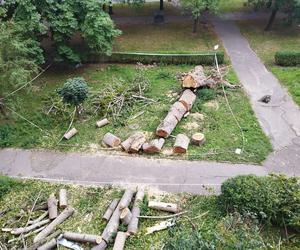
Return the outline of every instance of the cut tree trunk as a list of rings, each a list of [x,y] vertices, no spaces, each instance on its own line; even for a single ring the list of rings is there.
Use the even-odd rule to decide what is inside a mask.
[[[65,239],[77,242],[91,243],[96,244],[100,244],[102,240],[101,236],[88,234],[84,234],[72,232],[64,232],[63,236]]]
[[[161,150],[165,142],[165,139],[162,138],[153,140],[149,143],[144,143],[142,148],[145,153],[153,154],[154,153],[159,153]]]
[[[136,234],[138,231],[138,227],[140,212],[140,205],[143,201],[145,194],[143,189],[138,189],[138,190],[136,194],[132,210],[132,218],[128,226],[128,230],[127,230],[129,234]]]
[[[121,209],[121,210],[129,206],[130,203],[132,199],[135,192],[131,189],[127,189],[124,193],[119,203],[119,209]]]
[[[113,250],[123,250],[125,245],[126,240],[128,236],[128,233],[124,232],[118,232],[117,234],[113,248]]]
[[[175,102],[171,107],[170,111],[169,112],[176,118],[178,122],[183,118],[187,111],[186,107],[180,102]]]
[[[49,235],[55,230],[56,226],[57,226],[62,223],[69,217],[74,213],[74,209],[70,207],[66,207],[63,212],[54,220],[42,231],[37,235],[35,236],[34,241],[35,242],[37,242],[45,238]]]
[[[47,242],[43,245],[37,248],[37,250],[50,250],[56,248],[57,244],[57,241],[54,237],[53,239]]]
[[[192,135],[192,139],[191,139],[193,144],[198,146],[201,145],[205,142],[205,135],[201,133],[196,133]]]
[[[194,34],[197,33],[198,22],[199,18],[195,18],[193,21],[193,32]]]
[[[206,85],[206,76],[205,78],[204,70],[202,66],[196,66],[193,70],[189,72],[183,77],[182,82],[182,87],[187,88],[198,88]]]
[[[179,153],[181,154],[186,153],[190,142],[190,140],[186,135],[182,134],[178,134],[176,137],[175,143],[173,148],[173,152],[175,153]]]
[[[18,228],[11,230],[11,234],[16,235],[24,234],[29,232],[44,225],[49,223],[50,221],[50,219],[45,219],[47,220],[40,221],[36,223],[29,226],[25,227]]]
[[[148,203],[148,207],[154,209],[162,211],[170,212],[174,213],[178,213],[179,209],[178,210],[178,205],[173,203],[168,203],[152,201],[149,201]]]
[[[191,110],[192,107],[196,99],[196,95],[189,89],[186,89],[181,96],[179,100],[179,102],[180,102],[185,106],[186,110],[187,111]]]
[[[68,140],[78,133],[78,132],[76,128],[73,128],[67,132],[64,136],[64,138]]]
[[[136,132],[123,142],[121,144],[121,148],[122,146],[123,150],[129,153],[137,153],[141,148],[144,143],[145,143],[146,139],[144,134],[140,132]]]
[[[106,211],[102,218],[107,221],[109,221],[109,220],[111,217],[119,202],[119,199],[114,199],[109,206]]]
[[[48,241],[49,241],[53,238],[54,238],[58,237],[61,233],[61,230],[58,230],[56,231],[47,237],[40,240],[36,242],[33,242],[35,243],[31,246],[25,249],[28,250],[35,250],[40,246],[44,244]]]
[[[109,122],[107,118],[105,118],[101,120],[96,122],[96,127],[100,128],[109,124]]]
[[[110,134],[109,132],[105,134],[103,138],[103,142],[108,146],[112,148],[117,147],[120,145],[121,141],[120,139],[111,133]]]
[[[64,209],[65,208],[67,207],[67,190],[65,189],[60,189],[59,194],[59,207]]]
[[[54,219],[58,216],[58,211],[57,204],[58,202],[54,194],[51,194],[47,201],[49,215],[49,219],[53,220]]]
[[[105,250],[107,247],[107,243],[102,239],[100,243],[92,248],[91,250]]]
[[[123,224],[126,226],[129,224],[132,218],[132,214],[130,210],[128,209],[130,208],[124,208],[121,213],[120,218]]]

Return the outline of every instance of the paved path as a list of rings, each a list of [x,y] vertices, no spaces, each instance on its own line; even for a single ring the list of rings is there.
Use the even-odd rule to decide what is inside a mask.
[[[264,164],[269,170],[280,171],[290,174],[300,174],[300,111],[298,107],[279,82],[266,68],[251,48],[247,40],[241,34],[234,22],[230,21],[226,21],[215,18],[213,22],[217,33],[221,39],[230,58],[233,66],[242,84],[249,96],[252,107],[260,124],[264,131],[270,139],[275,151]],[[263,95],[272,95],[271,103],[265,104],[258,101]]]

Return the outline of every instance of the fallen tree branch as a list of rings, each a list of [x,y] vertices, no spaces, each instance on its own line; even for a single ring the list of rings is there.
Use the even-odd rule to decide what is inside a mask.
[[[181,216],[187,213],[188,213],[188,211],[185,211],[171,215],[161,216],[138,216],[138,218],[149,219],[168,219]]]

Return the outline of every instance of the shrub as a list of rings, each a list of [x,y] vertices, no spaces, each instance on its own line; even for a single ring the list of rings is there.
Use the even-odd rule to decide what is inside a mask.
[[[83,78],[79,77],[71,79],[70,80],[69,78],[62,88],[58,90],[59,95],[62,97],[63,101],[64,102],[75,106],[76,107],[83,103],[87,98],[88,96],[88,86],[86,82]]]
[[[280,51],[275,54],[275,62],[277,65],[284,66],[295,66],[300,65],[300,51]]]
[[[222,184],[221,190],[222,192],[219,198],[220,203],[225,210],[231,212],[236,211],[240,213],[253,213],[261,220],[267,221],[282,226],[288,226],[296,229],[300,229],[300,185],[297,178],[288,178],[282,175],[272,175],[264,177],[259,177],[252,175],[247,176],[240,176],[229,179]]]

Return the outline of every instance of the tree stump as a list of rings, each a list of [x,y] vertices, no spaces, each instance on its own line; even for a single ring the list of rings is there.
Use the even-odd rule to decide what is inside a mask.
[[[203,144],[204,144],[205,140],[205,135],[201,133],[197,133],[192,135],[192,139],[191,139],[193,144],[199,146]]]

